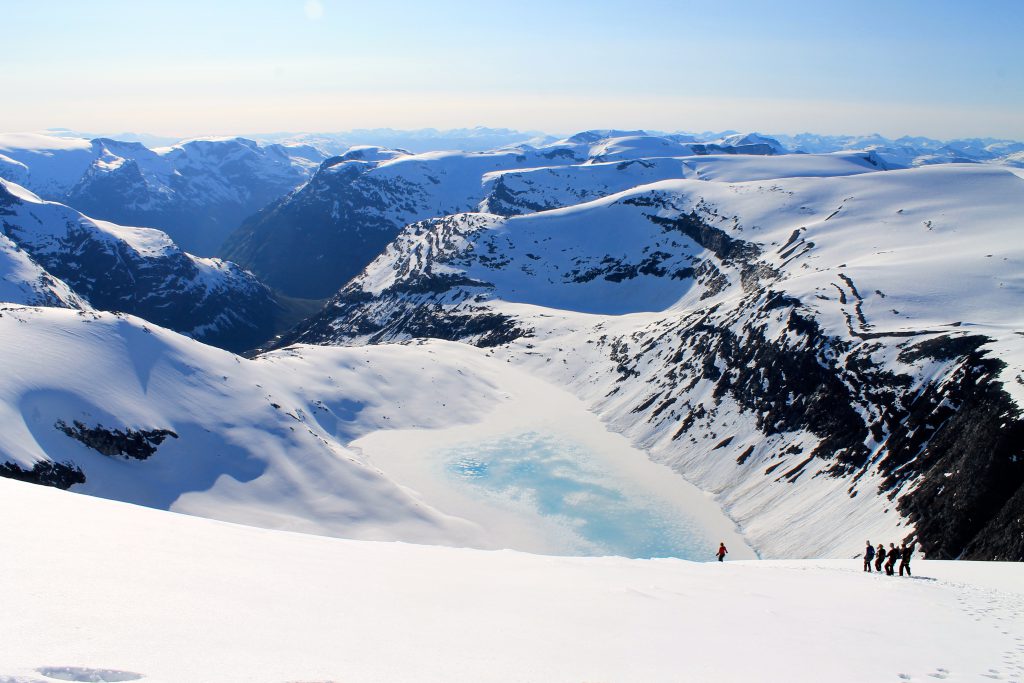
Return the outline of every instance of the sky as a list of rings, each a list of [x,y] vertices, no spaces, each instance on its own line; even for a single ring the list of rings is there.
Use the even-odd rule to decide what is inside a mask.
[[[61,127],[97,133],[134,132],[177,136],[339,131],[357,128],[455,128],[481,125],[564,134],[591,128],[641,128],[666,131],[734,130],[785,133],[924,135],[935,137],[992,136],[1024,140],[1024,3],[1019,0],[754,1],[750,0],[518,0],[498,3],[485,0],[135,0],[0,0],[5,33],[0,59],[0,133]]]

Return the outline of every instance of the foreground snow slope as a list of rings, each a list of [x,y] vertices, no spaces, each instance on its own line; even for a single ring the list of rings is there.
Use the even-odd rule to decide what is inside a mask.
[[[0,515],[6,521],[0,567],[1,680],[10,683],[37,683],[56,680],[98,681],[283,683],[287,681],[521,681],[554,682],[765,681],[814,682],[1024,680],[1024,564],[915,562],[915,579],[862,574],[856,560],[716,563],[610,558],[565,558],[343,540],[256,529],[192,518],[0,479]]]

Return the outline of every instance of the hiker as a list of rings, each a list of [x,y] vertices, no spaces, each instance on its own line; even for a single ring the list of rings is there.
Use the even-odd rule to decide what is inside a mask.
[[[724,557],[728,552],[724,544],[724,542],[720,542],[720,546],[717,552],[718,562],[724,562]]]
[[[878,546],[875,557],[875,572],[882,572],[882,565],[884,560],[886,556],[886,552],[884,546],[880,543]]]
[[[875,556],[875,550],[869,539],[866,543],[866,547],[864,553],[864,562],[863,566],[865,571],[871,573],[871,563]]]
[[[893,543],[890,543],[886,556],[885,571],[887,575],[892,576],[894,575],[894,566],[898,553],[898,551]]]
[[[912,543],[908,545],[904,543],[901,550],[901,562],[899,568],[899,573],[902,577],[905,568],[908,576],[911,576],[910,565],[910,561],[914,551],[915,544]]]

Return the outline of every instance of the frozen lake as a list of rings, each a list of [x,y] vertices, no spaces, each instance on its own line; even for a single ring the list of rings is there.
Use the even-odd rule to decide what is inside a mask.
[[[673,557],[698,561],[711,561],[720,541],[727,543],[731,560],[757,557],[709,495],[698,489],[667,467],[650,462],[644,453],[631,447],[623,437],[608,432],[598,422],[599,431],[567,433],[539,424],[537,428],[496,433],[485,426],[439,430],[378,431],[352,444],[389,477],[410,490],[426,504],[446,514],[471,522],[478,533],[465,545],[495,549],[506,548],[556,555],[598,556],[613,555],[635,558]]]
[[[711,562],[720,542],[726,542],[730,559],[755,559],[757,555],[709,493],[702,491],[667,466],[652,462],[646,452],[633,446],[626,437],[610,431],[579,399],[557,386],[496,362],[497,372],[490,379],[503,391],[499,403],[474,421],[438,429],[380,429],[349,443],[367,462],[442,516],[449,531],[429,542],[487,549],[511,549],[548,555],[614,555],[635,558],[670,557]]]
[[[469,494],[489,503],[529,517],[540,515],[550,524],[562,527],[574,541],[574,555],[618,555],[635,558],[670,557],[706,560],[711,556],[713,541],[676,501],[653,492],[632,477],[624,477],[588,454],[582,445],[548,434],[528,432],[473,444],[460,444],[432,453],[444,467],[444,473]]]

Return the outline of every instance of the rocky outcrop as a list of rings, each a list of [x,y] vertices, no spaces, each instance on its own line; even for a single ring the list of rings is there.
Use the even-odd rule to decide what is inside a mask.
[[[161,443],[169,436],[177,439],[178,435],[171,430],[163,429],[141,430],[105,428],[101,425],[90,427],[75,419],[70,426],[61,420],[56,423],[55,428],[90,448],[108,456],[122,456],[129,459],[144,460],[153,455]]]
[[[59,488],[65,490],[76,484],[85,483],[86,479],[82,471],[78,466],[71,463],[61,463],[50,461],[40,461],[35,463],[31,469],[25,469],[14,462],[6,462],[0,463],[0,476],[20,481]]]

